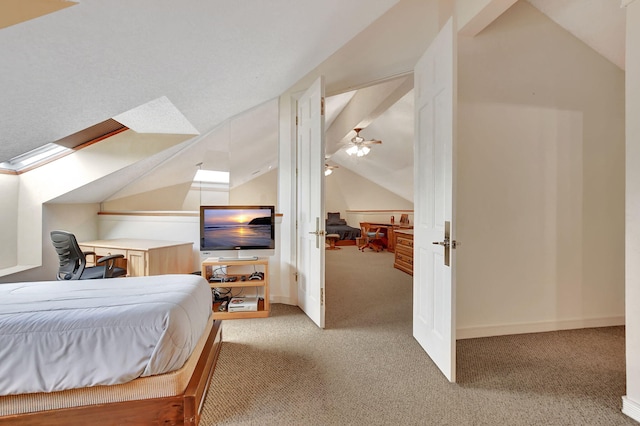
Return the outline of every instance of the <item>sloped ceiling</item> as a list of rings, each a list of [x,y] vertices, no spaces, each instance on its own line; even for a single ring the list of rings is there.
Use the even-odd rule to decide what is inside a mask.
[[[0,28],[3,28],[24,22],[77,4],[77,2],[58,0],[40,0],[36,1],[30,0],[1,0],[0,5],[2,12],[0,15]]]
[[[324,0],[275,0],[267,2],[190,2],[176,6],[176,2],[144,0],[134,2],[82,0],[75,6],[0,30],[0,55],[3,59],[3,76],[0,83],[0,161],[44,143],[55,140],[158,99],[165,99],[185,116],[187,126],[200,133],[174,151],[102,180],[91,188],[68,195],[66,202],[95,202],[95,195],[119,197],[192,178],[197,161],[209,158],[224,160],[240,184],[257,171],[272,167],[276,160],[277,128],[277,97],[287,90],[303,90],[320,72],[326,76],[328,95],[352,92],[335,103],[333,121],[355,94],[356,88],[408,72],[425,45],[403,43],[403,40],[427,40],[429,35],[421,32],[420,20],[429,18],[434,3],[421,0]],[[375,117],[367,117],[363,136],[384,140],[369,156],[356,160],[347,156],[336,146],[330,160],[411,200],[413,115],[408,94],[386,111],[378,111]],[[526,0],[568,31],[620,67],[624,68],[624,11],[618,0]],[[241,161],[243,151],[255,154]],[[361,123],[353,121],[348,130]]]
[[[341,0],[199,1],[179,2],[164,0],[79,0],[77,5],[11,26],[0,29],[0,56],[3,62],[0,83],[0,162],[48,142],[56,140],[164,96],[172,103],[201,134],[208,132],[226,119],[277,97],[392,6],[398,0]],[[3,16],[9,10],[0,10]]]
[[[552,20],[623,70],[625,69],[625,40],[626,26],[625,9],[621,7],[623,3],[619,0],[529,0],[527,1]]]
[[[331,141],[327,140],[329,158],[328,162],[348,169],[409,200],[413,200],[412,182],[413,178],[413,91],[389,108],[385,113],[369,118],[361,135],[370,139],[381,139],[384,143],[380,146],[374,146],[370,154],[360,158],[350,157],[341,149],[344,145],[332,147]],[[625,11],[619,0],[526,0],[557,24],[589,46],[617,66],[624,70],[625,32]],[[330,135],[334,123],[340,119],[340,114],[349,103],[357,100],[357,91],[352,91],[346,96],[334,96],[327,101],[331,114],[327,128]],[[351,120],[351,127],[362,127],[358,120]],[[344,134],[348,138],[354,135]]]

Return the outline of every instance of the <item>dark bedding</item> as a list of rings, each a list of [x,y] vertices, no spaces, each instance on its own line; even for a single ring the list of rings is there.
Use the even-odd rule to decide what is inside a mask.
[[[326,225],[326,234],[339,234],[341,240],[349,240],[359,238],[361,233],[360,229],[356,228],[346,225]]]
[[[340,240],[349,240],[359,238],[361,233],[360,229],[349,226],[346,224],[346,220],[340,218],[340,213],[327,213],[326,226],[325,226],[327,234],[336,234],[340,235]]]

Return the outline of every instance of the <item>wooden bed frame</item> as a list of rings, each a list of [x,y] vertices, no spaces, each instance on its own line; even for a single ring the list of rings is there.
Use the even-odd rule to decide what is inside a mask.
[[[200,420],[202,407],[214,372],[222,341],[221,320],[215,320],[196,366],[186,388],[182,394],[175,396],[91,405],[21,414],[0,417],[0,425],[10,425],[14,426],[29,425],[46,425],[51,426],[76,424],[125,425],[148,425],[152,424],[175,425],[198,425]]]

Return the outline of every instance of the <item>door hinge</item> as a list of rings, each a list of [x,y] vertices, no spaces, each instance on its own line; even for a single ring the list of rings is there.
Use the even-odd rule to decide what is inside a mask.
[[[323,96],[321,99],[321,116],[324,116],[325,114],[325,99]]]
[[[324,306],[324,288],[319,289],[321,290],[320,298],[321,300],[320,299],[321,303],[321,306]]]
[[[294,278],[295,282],[298,282],[299,272],[295,271],[297,272],[294,272]]]
[[[298,116],[296,116],[295,121],[296,126],[298,126],[299,122],[298,120]]]

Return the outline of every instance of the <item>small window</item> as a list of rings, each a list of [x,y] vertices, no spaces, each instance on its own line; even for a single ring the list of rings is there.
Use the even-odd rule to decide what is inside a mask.
[[[57,158],[58,156],[65,155],[72,150],[63,146],[53,143],[49,143],[47,144],[11,159],[5,162],[0,163],[0,168],[15,172],[20,172],[30,167],[34,167],[49,160]]]

